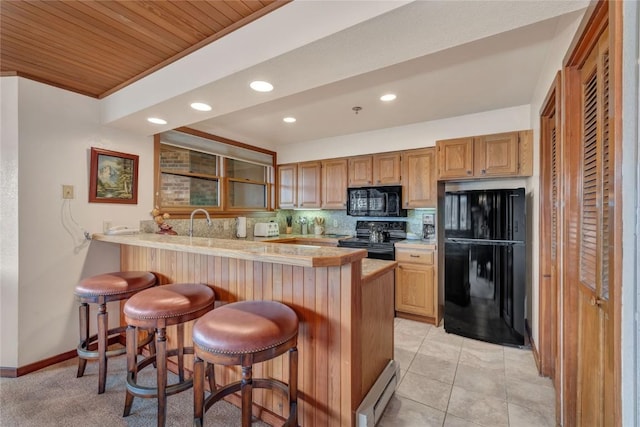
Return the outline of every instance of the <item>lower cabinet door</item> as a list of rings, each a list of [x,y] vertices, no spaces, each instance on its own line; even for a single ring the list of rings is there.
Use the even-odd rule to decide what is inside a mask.
[[[396,311],[404,312],[423,316],[434,317],[436,312],[435,307],[434,278],[434,266],[411,264],[399,264],[396,270]]]

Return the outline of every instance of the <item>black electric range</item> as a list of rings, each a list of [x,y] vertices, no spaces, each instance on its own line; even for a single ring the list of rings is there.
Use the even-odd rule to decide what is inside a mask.
[[[373,221],[359,220],[356,224],[356,236],[348,239],[341,239],[338,243],[338,247],[361,248],[368,250],[368,258],[391,260],[395,259],[394,243],[398,241],[406,239],[406,222],[402,221]],[[376,239],[378,241],[372,241],[372,234],[371,230],[376,230],[382,232],[377,236],[381,235],[385,237]]]

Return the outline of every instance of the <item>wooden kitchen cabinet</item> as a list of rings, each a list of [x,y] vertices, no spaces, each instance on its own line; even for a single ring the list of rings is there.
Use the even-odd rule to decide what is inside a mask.
[[[397,316],[438,324],[440,320],[439,312],[435,261],[437,251],[414,244],[415,248],[405,248],[396,246],[396,260],[398,264],[396,271],[396,296],[395,307]]]
[[[298,173],[297,164],[286,164],[278,166],[278,184],[279,188],[278,207],[282,209],[291,209],[297,207],[297,171]]]
[[[403,154],[402,167],[402,179],[404,184],[403,193],[403,207],[406,209],[436,207],[437,203],[437,182],[436,159],[436,150],[435,147],[407,151]]]
[[[380,185],[397,185],[401,184],[401,153],[397,152],[391,153],[384,153],[372,155],[354,157],[349,159],[349,187],[369,186]]]
[[[455,179],[488,178],[522,176],[530,176],[532,172],[532,130],[496,134],[437,141],[438,161],[438,176],[439,180]]]
[[[321,196],[321,161],[314,161],[312,162],[298,163],[297,167],[298,171],[297,180],[297,195],[298,207],[303,208],[320,208],[322,203]]]
[[[368,156],[351,157],[348,162],[348,170],[349,178],[348,183],[349,187],[370,186],[373,184],[373,156],[368,155]]]
[[[322,161],[322,209],[346,209],[348,180],[348,159],[332,159]]]
[[[473,176],[473,161],[474,137],[462,138],[439,141],[437,142],[439,179],[462,178],[469,178]]]
[[[396,153],[386,153],[373,155],[373,181],[374,185],[388,185],[401,184],[401,153],[394,152]]]

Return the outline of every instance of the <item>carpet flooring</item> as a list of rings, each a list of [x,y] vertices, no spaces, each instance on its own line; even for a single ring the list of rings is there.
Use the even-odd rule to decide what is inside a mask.
[[[135,398],[130,416],[122,418],[125,397],[126,355],[109,359],[106,391],[101,396],[97,394],[98,379],[97,374],[98,367],[96,362],[88,362],[84,376],[76,379],[77,357],[36,372],[16,378],[0,378],[0,427],[35,427],[50,426],[73,427],[100,426],[121,426],[142,427],[155,426],[157,419],[157,399]],[[167,426],[193,426],[193,391],[189,390],[168,397],[167,410]],[[205,415],[205,426],[240,426],[240,409],[226,402],[216,402]],[[155,376],[155,370],[147,368],[140,373],[138,383],[149,384]],[[269,425],[257,420],[252,426],[260,427]],[[177,382],[177,376],[169,374],[169,383]]]

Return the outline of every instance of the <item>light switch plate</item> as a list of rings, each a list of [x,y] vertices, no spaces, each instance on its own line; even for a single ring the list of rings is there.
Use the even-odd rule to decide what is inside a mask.
[[[62,198],[65,199],[73,199],[74,197],[74,189],[73,185],[62,185]]]

